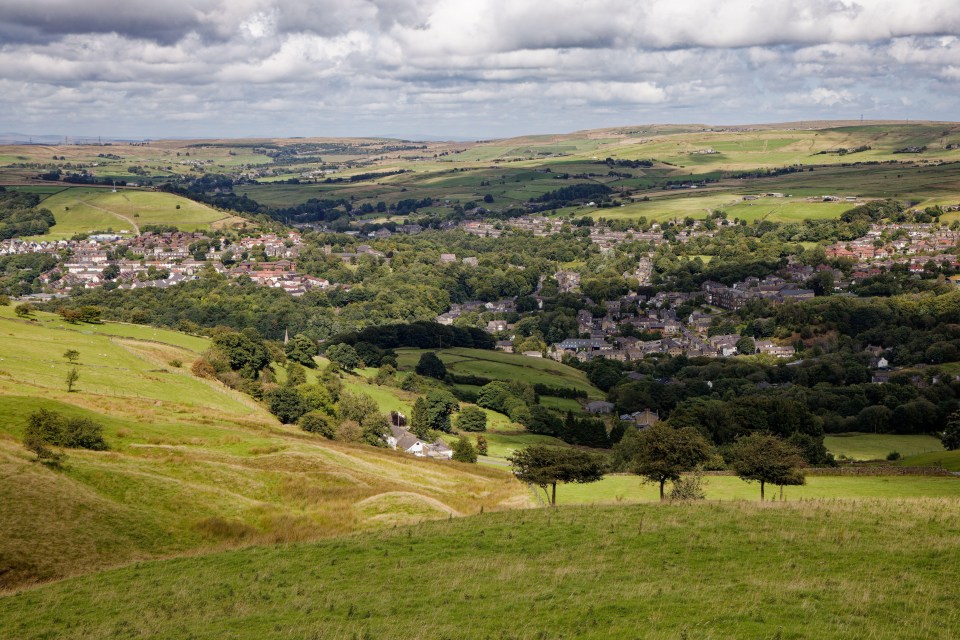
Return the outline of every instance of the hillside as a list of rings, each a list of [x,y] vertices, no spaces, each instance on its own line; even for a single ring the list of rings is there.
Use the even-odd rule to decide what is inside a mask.
[[[49,209],[54,215],[56,223],[47,234],[37,239],[52,240],[67,239],[77,234],[110,231],[123,235],[137,234],[144,225],[174,226],[183,231],[203,231],[237,225],[250,224],[244,219],[183,197],[168,193],[123,189],[114,192],[107,188],[69,187],[53,193],[38,192],[44,197],[40,206]],[[21,187],[31,191],[36,191],[28,187]]]
[[[960,512],[955,498],[894,502],[898,517],[890,518],[892,503],[883,501],[827,502],[760,505],[743,503],[666,506],[587,507],[491,514],[342,538],[336,541],[252,549],[138,565],[71,580],[0,599],[0,637],[24,639],[54,637],[65,639],[125,637],[260,638],[266,637],[389,638],[783,638],[806,639],[854,638],[949,639],[960,633],[954,558],[960,551]]]
[[[123,324],[67,325],[54,315],[37,313],[33,322],[14,319],[11,307],[0,308],[0,459],[0,531],[0,590],[137,560],[218,547],[317,538],[358,530],[529,504],[530,495],[503,470],[425,461],[391,451],[334,443],[280,424],[253,400],[217,384],[192,377],[188,366],[207,345],[205,339],[164,330]],[[110,452],[70,450],[62,472],[40,465],[20,443],[27,416],[43,407],[102,423]],[[78,391],[67,394],[64,379],[69,366],[62,355],[67,348],[80,351]]]

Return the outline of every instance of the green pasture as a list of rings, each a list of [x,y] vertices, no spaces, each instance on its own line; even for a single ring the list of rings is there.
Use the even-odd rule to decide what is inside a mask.
[[[827,435],[824,440],[825,447],[837,458],[843,457],[852,460],[885,460],[888,454],[895,451],[906,457],[931,452],[944,452],[943,446],[938,438],[928,435],[913,435],[850,433],[844,434]]]
[[[948,640],[960,634],[955,558],[960,551],[960,500],[944,499],[822,501],[763,505],[754,502],[658,505],[567,507],[480,515],[379,531],[312,544],[276,545],[136,565],[73,579],[0,598],[0,627],[7,637],[23,640],[127,637],[216,639],[291,638],[505,638],[531,640],[538,638],[738,638],[812,640],[863,638],[911,640]]]
[[[960,472],[960,450],[947,451],[945,450],[940,450],[911,455],[903,459],[900,464],[904,466],[927,466],[940,467],[953,472]]]
[[[226,222],[234,217],[229,214],[218,211],[200,203],[170,193],[121,189],[114,193],[110,189],[75,187],[52,194],[42,202],[54,215],[57,223],[44,238],[51,239],[68,238],[76,234],[111,229],[117,233],[136,234],[143,225],[172,225],[184,231],[200,231],[210,229],[213,224]]]
[[[518,379],[532,384],[541,383],[546,385],[583,390],[592,398],[598,398],[603,396],[602,392],[592,386],[581,371],[545,358],[531,358],[520,355],[487,350],[460,348],[453,348],[435,351],[450,371],[460,374],[478,376],[490,379],[507,380]],[[414,369],[421,355],[429,350],[417,349],[397,349],[400,370],[410,370]]]
[[[960,478],[945,476],[817,476],[809,475],[804,486],[789,486],[784,488],[784,499],[790,501],[823,499],[876,498],[895,499],[918,498],[960,498]],[[568,484],[557,487],[557,499],[559,504],[594,504],[647,502],[659,500],[659,486],[645,482],[637,475],[609,475],[599,482],[588,484]],[[707,500],[759,500],[759,483],[748,483],[735,476],[706,476],[702,482]],[[779,488],[767,485],[766,490],[767,499],[779,498]]]

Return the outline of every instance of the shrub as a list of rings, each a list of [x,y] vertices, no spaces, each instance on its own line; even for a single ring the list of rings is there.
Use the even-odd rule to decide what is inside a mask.
[[[458,430],[470,432],[481,432],[486,431],[487,425],[487,416],[481,409],[472,406],[468,406],[461,411],[457,422],[457,426]]]
[[[335,439],[339,441],[350,442],[359,442],[363,435],[363,429],[358,423],[352,420],[346,420],[338,425],[336,429],[336,435]]]
[[[886,456],[886,460],[891,461],[897,461],[901,459],[902,455],[897,451],[892,451]]]
[[[54,459],[58,457],[48,447],[80,448],[101,451],[109,448],[102,435],[102,426],[87,417],[66,417],[54,411],[42,409],[29,416],[24,434],[24,445],[38,455],[40,459]]]
[[[192,364],[191,369],[192,374],[198,378],[211,379],[216,378],[216,372],[212,364],[205,358],[199,358]]]
[[[477,451],[471,443],[464,437],[462,435],[454,445],[452,459],[457,461],[469,463],[476,463],[478,456]]]
[[[337,434],[336,429],[330,417],[322,411],[317,410],[313,410],[301,416],[297,423],[302,430],[312,433],[317,433],[329,439],[334,439]]]
[[[705,499],[705,493],[702,486],[702,482],[704,473],[702,467],[699,467],[688,475],[682,476],[677,480],[673,484],[669,497],[670,501],[681,501],[700,500]]]
[[[174,359],[168,362],[169,365],[174,368],[178,368],[182,367],[182,361],[178,359]]]

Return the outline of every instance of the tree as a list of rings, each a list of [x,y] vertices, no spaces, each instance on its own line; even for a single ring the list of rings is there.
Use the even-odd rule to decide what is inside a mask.
[[[15,313],[18,318],[25,318],[30,316],[33,312],[34,308],[31,304],[27,303],[20,303],[15,308]]]
[[[484,411],[474,406],[468,406],[461,411],[457,421],[457,427],[459,431],[476,432],[481,432],[486,431],[487,425],[487,417]]]
[[[477,451],[467,438],[463,436],[461,436],[454,445],[452,459],[457,461],[469,463],[477,463],[478,454]]]
[[[746,482],[760,481],[760,501],[765,499],[765,484],[788,485],[802,484],[804,460],[798,448],[772,434],[764,432],[755,432],[737,439],[730,451],[730,464],[737,475]]]
[[[418,397],[414,404],[411,417],[410,425],[410,429],[413,434],[422,439],[426,439],[429,429],[429,422],[427,406],[426,402],[423,397]]]
[[[429,351],[422,354],[419,360],[415,370],[418,375],[434,378],[440,380],[444,379],[446,375],[446,368],[441,359],[435,354]]]
[[[660,499],[665,500],[664,486],[667,481],[677,482],[682,473],[691,471],[709,460],[711,453],[711,446],[696,429],[689,427],[677,429],[664,422],[660,422],[639,432],[638,439],[631,444],[637,448],[633,463],[634,472],[649,481],[659,484]]]
[[[736,344],[737,352],[742,355],[752,355],[756,353],[755,341],[750,336],[746,336],[739,339]]]
[[[604,464],[599,458],[590,453],[568,448],[553,448],[542,445],[533,445],[524,449],[515,451],[508,459],[515,477],[522,482],[537,485],[544,491],[551,506],[556,506],[556,486],[558,482],[590,483],[602,479],[604,471]]]
[[[291,424],[296,423],[301,416],[307,412],[302,399],[297,389],[289,386],[281,386],[267,393],[266,398],[269,409],[283,424]]]
[[[359,357],[355,349],[350,345],[343,343],[339,343],[330,346],[326,351],[325,355],[331,361],[336,363],[345,370],[349,371],[357,367],[360,362]]]
[[[66,381],[67,389],[68,393],[73,392],[75,386],[80,376],[77,367],[72,367],[68,372],[66,376]]]
[[[73,349],[69,349],[63,353],[63,357],[66,359],[72,364],[76,363],[79,359],[80,355],[79,351]]]
[[[487,440],[483,434],[477,436],[476,445],[477,450],[478,454],[484,456],[488,455],[488,444]]]
[[[318,354],[317,344],[305,335],[299,333],[284,346],[284,352],[288,359],[307,367],[312,368],[317,367],[313,358]]]
[[[246,331],[238,332],[229,331],[218,334],[212,340],[214,348],[225,356],[231,370],[237,371],[243,376],[250,379],[255,379],[261,370],[270,364],[269,352],[255,331]]]
[[[944,447],[948,450],[955,450],[960,449],[960,411],[956,411],[950,415],[946,426],[940,437]]]
[[[459,403],[455,397],[450,393],[441,389],[433,389],[426,395],[427,415],[429,429],[445,432],[451,432],[451,427],[450,415],[459,410]]]

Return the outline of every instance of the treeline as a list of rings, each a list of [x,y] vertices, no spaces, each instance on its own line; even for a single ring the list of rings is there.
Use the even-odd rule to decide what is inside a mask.
[[[616,166],[619,167],[638,168],[651,167],[654,165],[654,161],[650,159],[637,160],[621,159],[615,159],[611,157],[607,157],[605,160],[597,163],[608,165],[612,167]]]
[[[495,339],[488,333],[476,327],[467,327],[449,326],[427,321],[420,321],[407,324],[393,324],[366,328],[360,331],[340,334],[330,340],[331,344],[344,343],[353,346],[359,343],[370,343],[382,349],[393,349],[405,347],[420,348],[445,348],[460,347],[482,349],[493,349],[496,345]]]
[[[612,192],[611,188],[603,184],[597,183],[585,183],[567,186],[556,190],[550,191],[539,196],[531,198],[529,202],[544,203],[550,203],[552,206],[561,207],[572,201],[577,201],[606,196]]]

